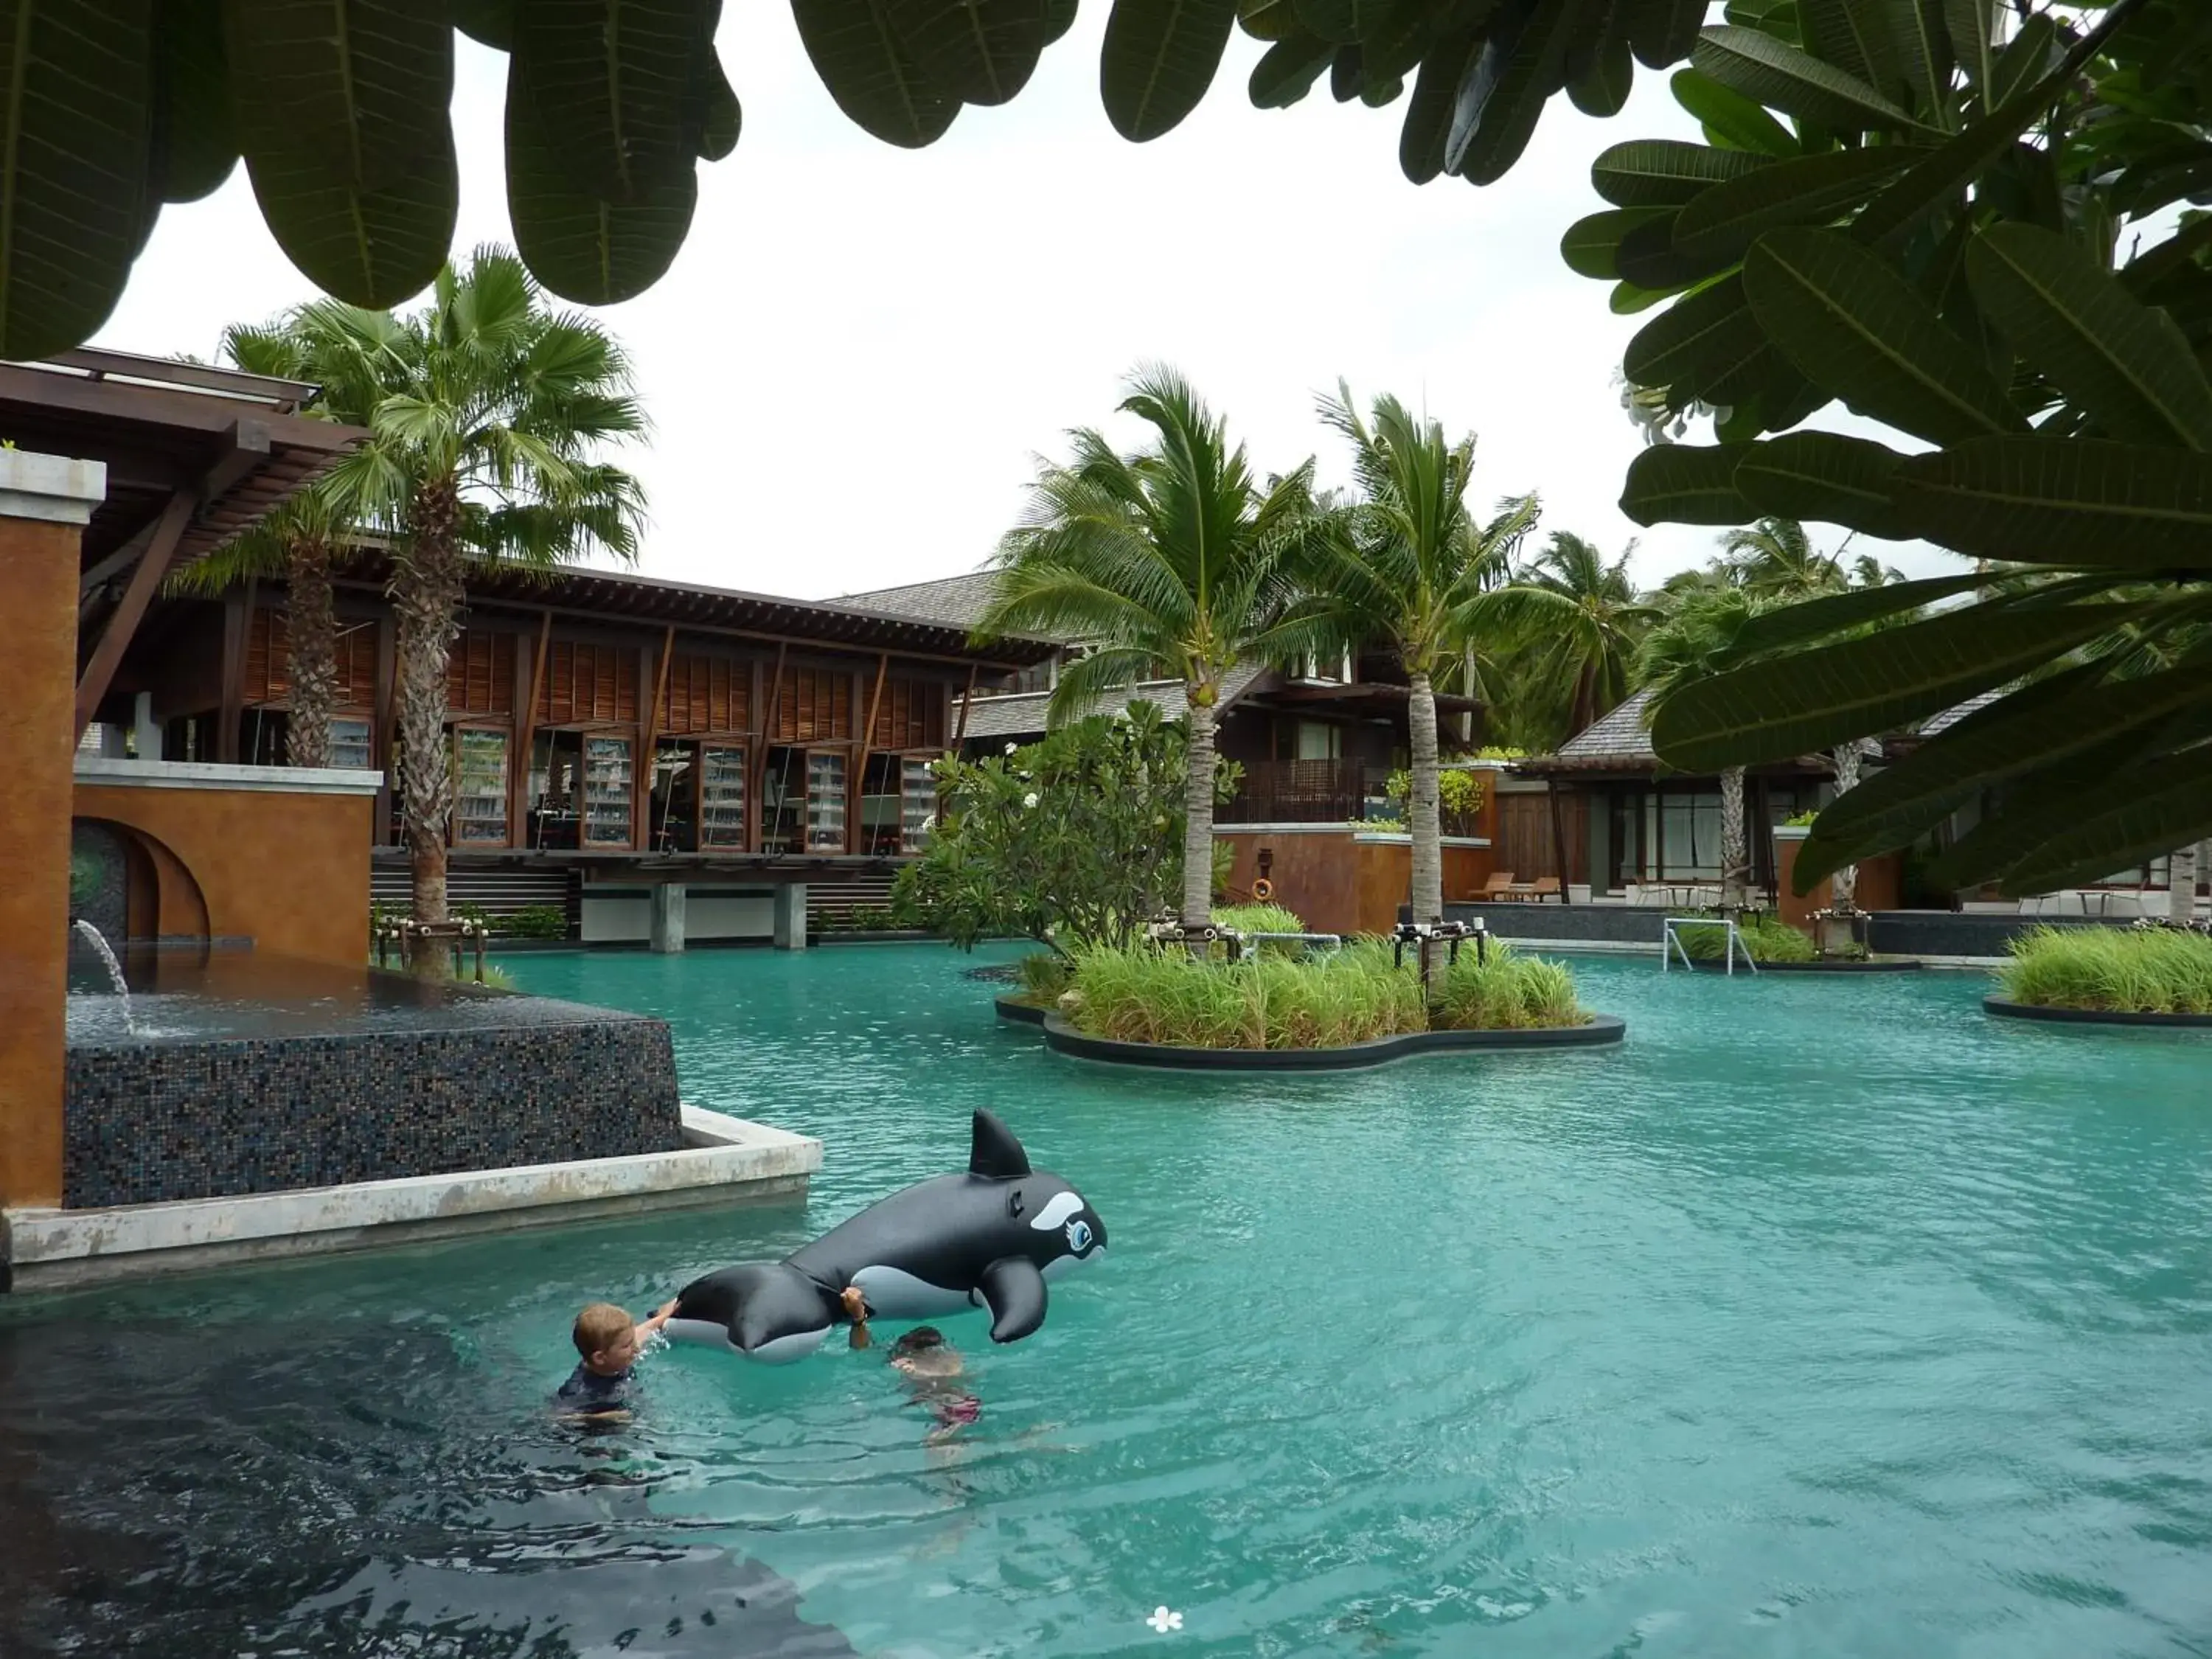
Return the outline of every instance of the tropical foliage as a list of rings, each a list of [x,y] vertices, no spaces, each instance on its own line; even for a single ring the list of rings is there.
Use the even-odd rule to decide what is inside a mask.
[[[398,790],[412,859],[415,917],[428,924],[447,921],[447,841],[454,787],[447,732],[448,655],[459,627],[465,570],[472,561],[501,559],[544,568],[600,553],[632,557],[643,503],[635,479],[598,456],[604,445],[638,434],[644,424],[620,346],[595,323],[550,308],[517,258],[496,249],[483,249],[465,269],[441,270],[428,306],[404,317],[322,301],[298,308],[270,330],[317,369],[327,404],[341,417],[367,426],[369,438],[337,463],[322,487],[336,514],[389,539],[391,595],[397,621]],[[417,940],[419,971],[434,971],[443,948],[436,940]]]
[[[2212,936],[2184,928],[2040,927],[2017,937],[2010,945],[2011,957],[1997,975],[2005,998],[2021,1004],[2111,1012],[2212,1014]]]
[[[364,307],[392,307],[421,290],[447,259],[460,192],[452,120],[456,30],[506,54],[505,198],[523,258],[548,289],[580,303],[608,304],[651,287],[682,248],[696,205],[698,161],[726,158],[738,143],[743,112],[714,51],[722,0],[454,0],[448,6],[374,0],[40,0],[4,30],[5,195],[15,234],[0,240],[0,357],[33,358],[83,342],[111,311],[162,206],[206,197],[244,160],[263,217],[294,264],[325,291]],[[1297,102],[1326,70],[1336,97],[1379,106],[1405,100],[1399,164],[1415,183],[1449,173],[1481,185],[1502,177],[1524,149],[1547,102],[1563,88],[1586,112],[1612,114],[1626,100],[1635,61],[1661,68],[1686,56],[1705,6],[1680,0],[1524,0],[1501,5],[1249,0],[1112,0],[1097,76],[1104,112],[1122,137],[1141,143],[1174,129],[1209,90],[1235,27],[1270,43],[1249,85],[1261,108]],[[823,84],[847,116],[884,142],[915,149],[939,139],[965,107],[1006,102],[1076,19],[1077,1],[793,0],[798,35]]]
[[[1772,612],[1744,630],[1745,663],[1669,700],[1653,726],[1662,758],[1697,772],[1821,750],[1925,718],[1984,690],[2021,688],[1956,724],[1823,813],[1796,867],[1802,885],[1875,851],[1906,844],[1983,791],[1999,791],[1997,809],[1943,854],[1930,875],[1953,886],[1991,881],[2016,894],[2087,881],[2212,833],[2212,680],[2203,673],[2212,574],[2212,216],[2174,208],[2203,189],[2212,159],[2212,41],[2201,6],[2176,0],[2015,9],[1966,0],[1938,7],[1731,6],[1729,23],[1702,31],[1675,93],[1706,126],[1706,145],[1641,140],[1607,150],[1592,173],[1608,209],[1571,230],[1564,251],[1576,269],[1613,281],[1624,309],[1678,295],[1632,342],[1625,368],[1635,383],[1722,408],[1715,445],[1655,445],[1632,465],[1622,504],[1638,520],[1740,526],[1763,514],[1828,522],[1887,538],[1921,537],[1984,562],[1975,572],[1856,592]],[[1898,431],[1901,446],[1797,426],[1835,402]]]
[[[1126,947],[1141,937],[1146,925],[1170,908],[1181,890],[1188,741],[1182,724],[1164,720],[1154,704],[1137,700],[1121,717],[1092,716],[1060,726],[1036,743],[976,762],[948,759],[938,764],[943,811],[923,855],[901,870],[892,887],[892,912],[902,925],[927,927],[966,950],[985,938],[1014,936],[1036,939],[1064,952],[1083,943]]]
[[[1254,473],[1243,450],[1180,374],[1157,367],[1133,376],[1121,407],[1154,428],[1149,446],[1124,456],[1092,428],[1073,432],[1073,460],[1041,469],[1024,520],[1002,540],[995,597],[975,631],[979,639],[1023,632],[1088,641],[1087,653],[1061,672],[1048,708],[1055,722],[1087,711],[1103,694],[1163,673],[1183,681],[1188,728],[1180,918],[1188,927],[1207,926],[1212,902],[1216,713],[1228,674],[1240,665],[1284,661],[1328,641],[1324,630],[1291,614],[1292,585],[1314,525],[1310,462],[1285,477],[1263,479]]]
[[[1485,963],[1470,949],[1435,977],[1433,1003],[1425,996],[1413,963],[1396,961],[1389,943],[1370,939],[1328,955],[1291,958],[1265,955],[1229,965],[1146,947],[1085,949],[1074,957],[1071,987],[1057,1005],[1078,1030],[1122,1041],[1214,1048],[1297,1048],[1334,1047],[1433,1029],[1517,1029],[1586,1024],[1570,971],[1559,963],[1518,955],[1494,943]]]
[[[1643,633],[1661,612],[1650,598],[1638,594],[1627,572],[1633,544],[1609,563],[1595,544],[1569,532],[1552,532],[1544,549],[1521,564],[1510,586],[1521,595],[1512,650],[1489,683],[1504,692],[1512,714],[1535,727],[1529,734],[1547,749],[1584,729],[1620,703],[1631,690],[1635,655]]]
[[[1411,781],[1405,808],[1412,841],[1411,908],[1415,922],[1437,922],[1443,916],[1438,737],[1435,697],[1437,684],[1467,660],[1484,633],[1510,627],[1512,597],[1504,593],[1517,544],[1534,526],[1540,510],[1534,495],[1508,501],[1489,522],[1478,524],[1468,505],[1475,441],[1471,434],[1448,444],[1439,422],[1419,419],[1395,397],[1380,397],[1364,419],[1341,383],[1337,396],[1321,404],[1322,418],[1349,442],[1357,495],[1327,514],[1297,575],[1302,593],[1291,613],[1327,650],[1387,646],[1407,676]]]

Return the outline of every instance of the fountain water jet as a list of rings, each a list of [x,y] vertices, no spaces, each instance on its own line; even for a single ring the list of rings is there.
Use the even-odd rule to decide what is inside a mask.
[[[105,937],[94,925],[82,918],[76,918],[70,926],[88,940],[106,966],[116,993],[119,998],[125,1030],[134,1037],[139,1035],[133,1013],[130,993],[123,969]]]

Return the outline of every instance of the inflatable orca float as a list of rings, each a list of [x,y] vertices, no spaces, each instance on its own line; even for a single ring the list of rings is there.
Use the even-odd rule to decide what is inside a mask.
[[[1046,1317],[1047,1280],[1104,1253],[1108,1237],[1102,1220],[1070,1184],[1053,1173],[1032,1170],[1021,1144],[994,1114],[980,1109],[974,1114],[970,1162],[967,1172],[933,1178],[885,1198],[777,1263],[740,1264],[713,1273],[685,1286],[664,1330],[673,1340],[712,1343],[772,1364],[797,1359],[812,1352],[846,1315],[841,1298],[848,1287],[858,1287],[869,1316],[898,1320],[937,1318],[980,1304],[990,1310],[994,1342],[1012,1342],[1036,1332]]]

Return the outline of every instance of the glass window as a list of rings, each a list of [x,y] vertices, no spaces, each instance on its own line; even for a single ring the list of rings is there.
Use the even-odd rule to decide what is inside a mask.
[[[331,765],[335,768],[368,769],[373,766],[370,722],[366,719],[333,718],[330,724]]]
[[[808,851],[841,853],[846,848],[846,762],[842,753],[815,750],[807,756],[806,846]]]
[[[505,845],[508,840],[507,793],[507,735],[503,732],[464,727],[455,732],[455,798],[453,838],[456,843]]]
[[[628,846],[631,840],[632,792],[630,741],[627,738],[592,737],[586,739],[585,752],[583,840],[589,844]]]
[[[1331,723],[1301,720],[1297,726],[1297,760],[1326,760],[1340,758],[1341,727]]]
[[[699,845],[702,848],[743,848],[745,844],[745,750],[741,747],[706,745],[702,748]]]
[[[936,808],[937,784],[929,759],[907,758],[902,763],[902,850],[917,854],[926,848]]]

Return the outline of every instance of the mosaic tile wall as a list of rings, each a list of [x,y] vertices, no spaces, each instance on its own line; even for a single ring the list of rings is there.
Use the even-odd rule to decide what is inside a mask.
[[[67,1058],[64,1206],[78,1207],[236,1195],[352,1182],[675,1150],[683,1143],[670,1030],[660,1020],[611,1017],[608,1020],[473,1030],[133,1043],[72,1048]]]

